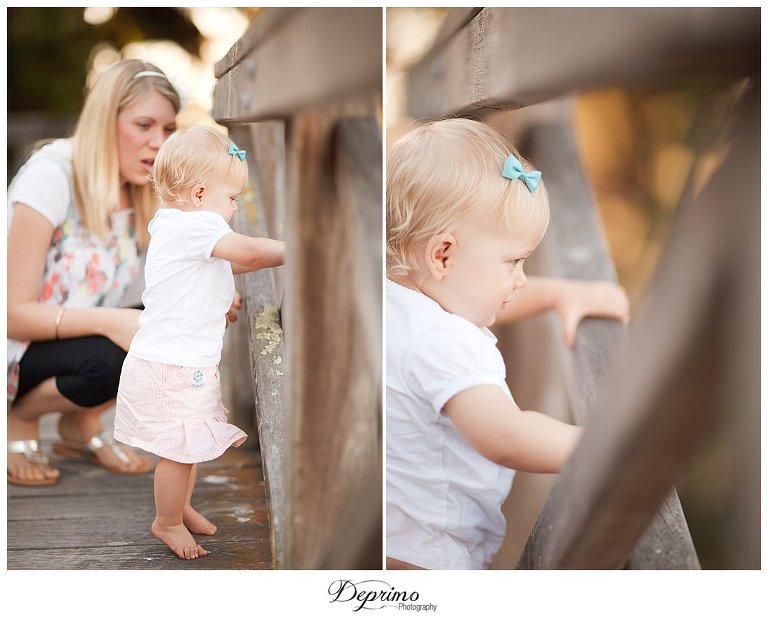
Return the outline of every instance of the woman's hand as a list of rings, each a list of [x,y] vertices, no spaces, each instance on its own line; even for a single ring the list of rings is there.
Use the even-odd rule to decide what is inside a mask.
[[[139,318],[141,310],[129,308],[100,308],[100,311],[109,313],[108,318],[105,322],[104,335],[121,348],[128,351],[132,340],[139,328]]]
[[[583,317],[598,317],[613,318],[619,320],[624,324],[628,324],[630,306],[628,298],[623,288],[613,282],[596,280],[592,281],[561,280],[555,299],[555,308],[560,315],[563,324],[565,341],[570,348],[575,342],[578,325]]]
[[[227,320],[232,323],[236,322],[238,317],[237,313],[242,307],[242,298],[240,294],[236,291],[230,308],[226,315]]]

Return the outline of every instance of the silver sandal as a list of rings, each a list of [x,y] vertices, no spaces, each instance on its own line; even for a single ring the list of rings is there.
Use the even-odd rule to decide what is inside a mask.
[[[153,464],[150,458],[141,458],[142,464],[136,469],[130,470],[108,465],[99,460],[96,452],[106,446],[125,466],[130,466],[132,461],[108,431],[102,431],[94,435],[86,442],[82,442],[64,439],[53,444],[53,451],[58,454],[69,457],[85,459],[112,472],[124,474],[143,474],[149,472],[152,468]]]
[[[29,462],[40,465],[42,467],[48,467],[50,461],[48,457],[42,453],[38,440],[34,439],[27,439],[23,440],[12,440],[7,442],[7,454],[22,454]],[[18,485],[37,486],[44,486],[58,484],[60,476],[52,478],[45,478],[41,480],[27,479],[16,477],[7,472],[7,478],[8,482]]]

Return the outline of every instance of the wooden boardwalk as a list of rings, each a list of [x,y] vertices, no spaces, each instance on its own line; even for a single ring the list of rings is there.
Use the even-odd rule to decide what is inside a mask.
[[[62,471],[61,483],[51,487],[24,487],[8,484],[7,520],[7,569],[271,569],[273,563],[263,475],[259,453],[252,448],[229,449],[220,459],[198,465],[198,478],[192,504],[219,527],[214,536],[194,536],[211,554],[192,561],[182,561],[151,535],[149,527],[154,516],[154,507],[152,474],[137,476],[112,474],[104,469],[78,460],[67,459],[53,454],[50,461]],[[41,435],[45,452],[51,455],[51,443],[57,439],[56,427],[57,415],[49,415],[42,420]],[[105,422],[112,424],[108,413]]]

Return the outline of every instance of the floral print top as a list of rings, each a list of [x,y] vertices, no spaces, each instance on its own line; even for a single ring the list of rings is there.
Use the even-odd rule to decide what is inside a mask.
[[[139,269],[139,259],[135,234],[134,213],[132,208],[112,212],[108,237],[105,241],[90,232],[80,221],[70,192],[70,197],[66,218],[54,231],[47,255],[39,299],[41,303],[66,307],[93,307],[98,306],[113,307],[118,305],[126,289],[137,276]],[[19,364],[30,343],[8,339],[8,402],[13,401],[17,393],[19,376]],[[63,168],[71,187],[71,166],[64,163]],[[12,191],[9,187],[9,201]]]

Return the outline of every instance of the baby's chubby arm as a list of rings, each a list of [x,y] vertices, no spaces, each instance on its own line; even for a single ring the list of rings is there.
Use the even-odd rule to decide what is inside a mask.
[[[452,397],[443,408],[458,429],[475,449],[485,457],[500,465],[522,471],[545,473],[557,473],[570,456],[582,432],[582,428],[564,423],[534,411],[522,411],[498,386],[482,385],[467,389]]]
[[[284,263],[285,255],[285,242],[277,240],[259,237],[252,237],[234,232],[227,234],[218,241],[212,252],[213,256],[230,262],[234,273],[242,273],[254,271],[264,268],[280,266]]]
[[[576,280],[542,277],[529,277],[525,287],[514,292],[506,308],[496,315],[496,324],[506,323],[554,308],[559,313],[563,326],[566,343],[571,347],[574,343],[578,325],[582,318],[592,316],[618,319],[625,324],[629,321],[629,301],[623,288],[613,282],[598,280]]]

